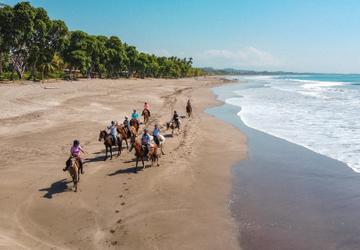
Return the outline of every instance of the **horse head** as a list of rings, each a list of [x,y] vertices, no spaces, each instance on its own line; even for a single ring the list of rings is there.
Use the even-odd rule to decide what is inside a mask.
[[[100,130],[99,136],[98,140],[101,141],[103,138],[104,140],[107,134],[105,130]]]

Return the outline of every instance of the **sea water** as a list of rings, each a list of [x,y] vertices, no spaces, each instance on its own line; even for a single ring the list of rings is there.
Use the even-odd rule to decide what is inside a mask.
[[[226,103],[240,107],[238,115],[247,126],[286,140],[345,163],[355,171],[360,173],[360,75],[316,74],[303,75],[261,76],[236,77],[247,82],[232,88],[232,95],[224,98]]]

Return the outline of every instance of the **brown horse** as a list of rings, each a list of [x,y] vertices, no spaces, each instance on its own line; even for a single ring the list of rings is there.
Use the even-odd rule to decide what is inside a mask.
[[[112,159],[112,146],[118,146],[118,155],[116,156],[120,156],[122,148],[122,139],[118,137],[117,136],[117,141],[114,141],[113,136],[109,134],[104,130],[101,130],[99,134],[99,139],[97,140],[101,141],[104,140],[104,144],[106,149],[106,153],[104,161],[106,160],[108,155],[108,151],[110,151],[110,159]]]
[[[74,192],[77,192],[77,185],[80,180],[80,166],[78,160],[74,157],[70,157],[66,163],[66,167],[69,172],[70,176],[72,177]]]
[[[135,127],[136,131],[137,132],[138,132],[140,125],[138,120],[136,119],[131,119],[130,122],[130,126],[131,126]]]
[[[143,167],[143,170],[145,167],[144,160],[146,156],[143,146],[140,141],[132,137],[131,142],[130,153],[132,149],[135,148],[136,164],[135,169],[135,173],[137,173],[138,162],[140,158],[141,159]],[[151,164],[153,167],[153,164],[156,160],[157,164],[158,167],[159,165],[159,156],[157,153],[157,146],[156,144],[152,144],[151,147],[149,154],[148,153],[149,159],[147,160],[151,160],[152,164]]]
[[[192,107],[190,102],[188,101],[187,105],[186,106],[186,111],[189,118],[191,117],[192,113]]]
[[[131,135],[129,135],[130,133],[128,134],[124,125],[120,124],[122,125],[117,125],[117,131],[120,135],[122,140],[125,140],[126,146],[128,150],[129,148],[128,143],[128,139],[129,139]]]
[[[149,120],[150,115],[150,111],[148,109],[144,109],[142,112],[142,116],[144,117],[144,124],[147,124]]]

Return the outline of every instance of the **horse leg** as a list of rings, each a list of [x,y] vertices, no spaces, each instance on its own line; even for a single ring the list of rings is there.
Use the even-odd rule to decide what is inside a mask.
[[[136,164],[135,169],[135,173],[137,173],[138,161],[138,157],[136,157]]]
[[[108,146],[104,146],[106,147],[106,153],[104,161],[106,161],[108,156]]]
[[[142,156],[142,160],[141,158],[143,166],[143,171],[145,169],[144,158],[144,156]]]
[[[127,149],[129,149],[128,144],[127,138],[125,138],[125,141]]]
[[[121,155],[122,145],[122,140],[119,139],[118,142],[118,155],[116,156],[120,156]]]
[[[163,144],[161,144],[160,148],[162,155],[166,155],[165,154],[163,150]]]
[[[108,147],[110,148],[110,160],[112,160],[112,146]]]

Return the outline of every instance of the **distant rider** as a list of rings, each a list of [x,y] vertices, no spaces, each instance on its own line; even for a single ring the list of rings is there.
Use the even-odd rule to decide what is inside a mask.
[[[175,110],[172,118],[172,121],[176,123],[174,124],[178,127],[180,127],[180,121],[178,113],[177,113]]]
[[[144,104],[144,109],[150,110],[149,109],[149,105],[146,101]]]

